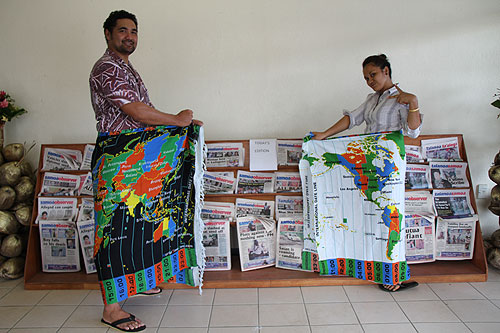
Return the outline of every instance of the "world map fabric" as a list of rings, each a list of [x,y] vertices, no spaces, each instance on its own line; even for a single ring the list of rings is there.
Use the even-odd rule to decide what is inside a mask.
[[[303,156],[299,168],[303,182],[304,206],[304,238],[303,267],[308,270],[319,270],[321,275],[345,275],[380,283],[394,285],[411,278],[405,255],[404,195],[405,191],[405,150],[402,132],[386,132],[381,133],[334,138],[320,141],[305,139],[303,145]]]
[[[201,242],[203,225],[201,218],[202,182],[203,164],[202,160],[203,132],[199,126],[192,125],[187,127],[163,126],[99,134],[92,162],[96,230],[94,253],[104,304],[120,302],[128,297],[151,289],[165,281],[183,283],[194,286],[202,282],[204,255]]]

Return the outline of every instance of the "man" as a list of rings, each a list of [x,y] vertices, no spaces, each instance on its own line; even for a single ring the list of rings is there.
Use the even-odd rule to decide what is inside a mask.
[[[92,105],[94,109],[97,122],[97,129],[99,133],[120,131],[147,127],[153,125],[170,125],[182,127],[192,124],[202,125],[201,121],[193,119],[193,111],[186,109],[174,115],[162,112],[156,109],[150,101],[147,90],[140,76],[129,61],[129,56],[136,50],[138,39],[138,26],[136,16],[121,9],[120,11],[113,11],[106,20],[103,25],[107,48],[104,54],[94,65],[89,79]],[[102,319],[103,323],[123,331],[133,332],[145,330],[146,326],[134,316],[122,310],[118,302],[110,304],[104,300],[104,307]],[[158,286],[141,294],[158,294],[162,291]],[[96,260],[96,264],[98,267],[100,261]]]

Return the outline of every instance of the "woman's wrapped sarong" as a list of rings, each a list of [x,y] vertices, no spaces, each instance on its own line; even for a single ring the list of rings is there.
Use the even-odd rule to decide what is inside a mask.
[[[98,134],[92,161],[96,227],[94,254],[104,304],[116,303],[138,293],[145,292],[166,281],[183,283],[194,286],[201,283],[204,264],[201,242],[202,224],[198,205],[202,199],[201,182],[203,165],[202,160],[203,132],[199,126],[192,125],[187,127],[163,126]]]

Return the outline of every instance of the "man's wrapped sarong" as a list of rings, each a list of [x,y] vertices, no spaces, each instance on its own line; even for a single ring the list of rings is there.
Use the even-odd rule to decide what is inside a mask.
[[[147,291],[165,281],[183,283],[194,286],[201,283],[204,264],[203,248],[201,244],[203,226],[200,215],[200,203],[202,199],[203,147],[204,143],[202,128],[193,125],[186,127],[163,126],[98,134],[92,162],[95,209],[95,244],[94,253],[98,276],[105,304],[117,303],[135,294]]]
[[[405,256],[404,185],[406,164],[403,135],[399,132],[387,132],[364,135],[340,137],[321,141],[305,139],[300,167],[304,198],[304,239],[303,268],[309,270],[319,270],[322,275],[345,275],[380,283],[394,285],[409,279],[410,275]]]

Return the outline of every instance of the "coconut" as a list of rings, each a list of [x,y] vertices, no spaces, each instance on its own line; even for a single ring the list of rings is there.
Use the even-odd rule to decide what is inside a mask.
[[[493,202],[500,204],[500,185],[497,185],[493,187],[491,191],[491,198]]]
[[[0,151],[0,165],[2,165],[5,161],[3,156]]]
[[[1,246],[0,247],[0,255],[7,257],[11,257],[9,258],[20,256],[23,251],[26,245],[24,240],[20,235],[16,234],[11,234],[13,235],[8,235],[2,242]]]
[[[32,207],[30,206],[25,206],[20,208],[15,211],[15,216],[18,222],[23,225],[25,226],[29,226],[31,218],[32,211]]]
[[[494,158],[494,164],[498,166],[499,164],[500,166],[500,151],[499,151]]]
[[[497,230],[493,232],[490,238],[490,241],[493,246],[497,248],[499,248],[500,246],[500,229],[497,229]]]
[[[7,145],[3,148],[2,152],[6,161],[20,161],[24,156],[25,151],[24,146],[23,144],[19,143],[15,143]]]
[[[493,181],[498,184],[500,184],[500,165],[495,165],[491,167],[488,172],[489,178]]]
[[[20,226],[15,217],[12,213],[0,210],[0,233],[7,234],[13,234],[17,232]]]
[[[0,278],[12,279],[16,279],[22,277],[24,269],[25,259],[24,257],[14,257],[16,258],[11,258],[7,260],[2,264],[0,266]]]
[[[21,176],[21,170],[19,166],[18,167],[17,162],[9,162],[0,166],[0,185],[8,185],[13,186],[17,184],[18,183]]]
[[[0,255],[0,265],[7,260],[7,258]]]
[[[485,253],[488,254],[491,249],[494,248],[494,247],[490,240],[488,239],[483,239],[484,249],[485,249]]]
[[[21,174],[24,176],[28,176],[32,178],[34,177],[34,173],[32,168],[28,161],[24,160],[23,160],[19,162],[18,161],[18,165],[21,169]]]
[[[0,209],[4,210],[7,209],[11,208],[15,201],[16,197],[16,192],[9,186],[4,186],[0,187]]]
[[[500,269],[500,249],[496,248],[492,248],[494,249],[491,249],[487,257],[487,260],[489,264],[498,269]]]
[[[488,207],[489,210],[494,214],[500,216],[500,205],[495,205],[492,201]]]
[[[24,176],[20,178],[19,182],[15,187],[16,196],[16,200],[19,202],[31,201],[32,198],[34,194],[35,186],[35,185],[31,179],[31,178],[27,176]]]

